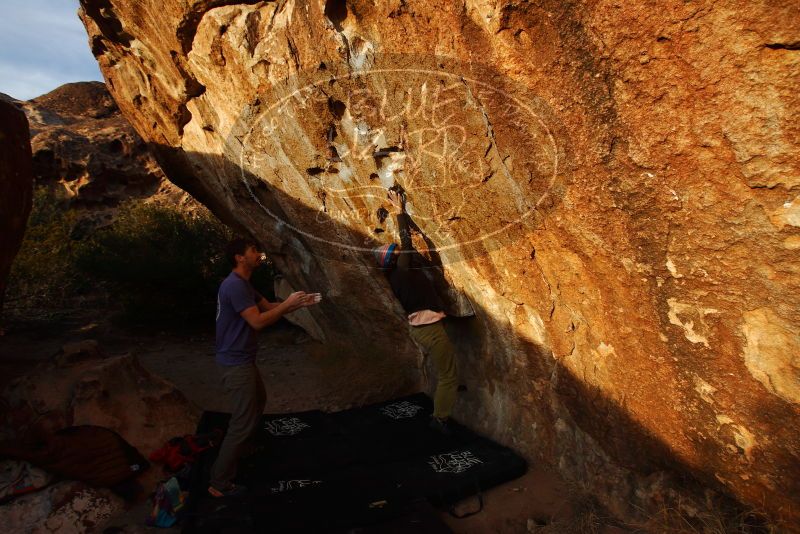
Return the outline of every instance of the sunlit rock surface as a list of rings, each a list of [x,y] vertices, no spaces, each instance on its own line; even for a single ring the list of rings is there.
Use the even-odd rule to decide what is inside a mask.
[[[0,237],[0,312],[1,319],[6,286],[11,265],[20,247],[31,208],[33,183],[31,148],[29,140],[29,126],[24,113],[15,104],[13,99],[0,97]],[[0,321],[0,333],[4,329]]]
[[[595,492],[614,512],[627,517],[675,504],[677,490],[686,504],[696,481],[790,524],[800,524],[799,286],[800,214],[800,97],[800,5],[789,0],[731,6],[708,2],[539,2],[283,1],[275,2],[82,0],[82,14],[93,50],[120,109],[146,141],[154,143],[166,174],[229,222],[253,232],[294,287],[323,291],[326,301],[311,313],[336,358],[362,358],[365,387],[382,393],[414,386],[416,351],[407,338],[401,312],[372,263],[369,248],[396,238],[393,219],[385,216],[385,189],[397,182],[407,191],[418,244],[441,259],[448,282],[472,301],[477,317],[455,323],[464,393],[456,416]]]
[[[97,82],[79,82],[66,84],[48,93],[31,100],[17,103],[25,112],[31,125],[31,141],[35,179],[38,186],[47,187],[69,202],[71,207],[92,209],[100,224],[104,214],[110,219],[113,212],[103,213],[103,208],[113,208],[123,201],[138,198],[165,197],[173,204],[191,206],[191,199],[168,181],[145,143],[124,117],[103,83]]]

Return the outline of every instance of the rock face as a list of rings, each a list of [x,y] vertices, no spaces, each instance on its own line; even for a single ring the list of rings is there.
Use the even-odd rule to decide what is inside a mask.
[[[122,201],[134,198],[152,197],[156,195],[171,197],[171,202],[189,202],[191,201],[168,181],[145,143],[123,116],[102,82],[79,82],[66,84],[46,94],[26,102],[17,102],[27,115],[31,125],[31,143],[33,155],[33,169],[37,185],[55,188],[68,199],[71,207],[98,209],[114,207]]]
[[[46,434],[74,425],[97,425],[114,430],[146,457],[172,437],[193,433],[200,413],[174,385],[150,373],[133,356],[107,356],[94,340],[64,345],[59,353],[27,375],[13,381],[2,392],[2,409],[0,413],[0,439],[15,439]],[[4,525],[4,532],[22,533],[73,532],[98,532],[115,516],[125,509],[125,501],[107,489],[91,487],[84,483],[66,480],[31,494],[18,497],[0,508],[0,524]],[[164,475],[158,465],[154,465],[135,479],[147,492],[152,491]]]
[[[260,240],[292,286],[323,291],[326,301],[311,313],[328,344],[361,359],[377,386],[413,384],[416,349],[409,343],[401,312],[380,273],[373,268],[369,247],[396,239],[393,219],[386,216],[385,189],[397,183],[407,191],[417,245],[442,263],[446,280],[474,303],[476,318],[456,321],[462,380],[470,389],[459,401],[457,416],[597,493],[616,513],[629,517],[665,506],[676,494],[707,486],[768,514],[772,522],[800,525],[800,279],[797,260],[800,247],[800,130],[795,119],[800,109],[800,6],[787,0],[730,8],[709,2],[570,3],[467,0],[463,2],[292,0],[275,2],[82,0],[81,16],[112,94],[141,137],[154,144],[166,174],[225,220],[248,230]]]
[[[20,437],[26,433],[45,434],[73,425],[96,425],[114,430],[146,457],[172,437],[193,433],[200,413],[172,384],[148,372],[131,356],[106,356],[95,341],[85,341],[65,346],[51,361],[41,365],[28,375],[12,382],[3,393],[4,407],[0,421],[0,428],[7,438]]]
[[[57,532],[71,532],[75,533],[98,532],[112,517],[125,509],[125,502],[109,490],[90,487],[80,482],[72,481],[62,481],[30,495],[22,496],[0,507],[0,520],[4,526],[4,532],[11,534],[47,534]]]
[[[12,262],[20,248],[32,203],[33,182],[31,148],[29,140],[29,127],[24,113],[11,102],[0,98],[0,233],[3,237],[0,241],[0,318],[2,311],[7,282]],[[0,323],[0,332],[2,332],[2,323]]]

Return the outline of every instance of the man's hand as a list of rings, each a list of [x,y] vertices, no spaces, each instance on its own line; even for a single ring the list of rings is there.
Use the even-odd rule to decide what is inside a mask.
[[[286,306],[286,313],[289,313],[298,309],[318,304],[321,300],[321,293],[307,293],[303,291],[298,291],[289,295],[284,302]]]
[[[395,214],[400,214],[405,212],[405,196],[401,193],[395,190],[389,190],[388,194],[388,198],[392,206],[392,212]]]
[[[265,310],[261,310],[259,305],[255,305],[242,311],[240,315],[246,320],[248,324],[256,330],[260,330],[276,322],[282,316],[298,309],[316,304],[321,301],[321,295],[318,293],[307,293],[303,291],[299,291],[291,294],[283,301],[279,303],[268,303],[269,307]],[[261,303],[267,302],[264,298]]]
[[[307,294],[303,291],[298,291],[290,294],[283,302],[284,308],[286,313],[293,311],[302,307],[302,303],[305,298]]]

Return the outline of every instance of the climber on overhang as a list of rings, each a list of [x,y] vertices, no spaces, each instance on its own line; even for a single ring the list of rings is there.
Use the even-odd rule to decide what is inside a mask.
[[[420,256],[413,248],[409,228],[409,217],[405,209],[405,196],[402,190],[389,190],[388,196],[400,235],[400,248],[394,243],[384,245],[373,250],[374,255],[379,267],[384,270],[394,293],[405,310],[410,328],[410,335],[428,356],[432,358],[437,376],[437,384],[434,400],[434,409],[430,424],[432,428],[446,435],[451,434],[447,424],[457,397],[458,382],[454,347],[443,325],[443,321],[446,317],[443,304],[432,283],[422,270],[421,262],[415,260]]]

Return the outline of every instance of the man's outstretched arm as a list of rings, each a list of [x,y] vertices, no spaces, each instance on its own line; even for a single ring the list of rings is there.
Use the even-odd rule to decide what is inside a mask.
[[[409,226],[408,214],[403,211],[403,212],[396,214],[396,220],[400,235],[400,254],[397,263],[397,267],[401,269],[406,269],[410,266],[410,262],[413,249]]]
[[[260,330],[276,322],[284,315],[300,308],[310,306],[319,303],[321,299],[320,293],[307,293],[300,291],[291,294],[287,299],[279,303],[267,303],[271,308],[264,311],[259,311],[261,307],[263,299],[256,305],[250,307],[242,311],[240,315],[247,321],[250,326],[256,330]]]
[[[391,190],[387,195],[392,205],[400,236],[400,254],[396,264],[399,269],[406,269],[410,266],[411,253],[413,250],[413,246],[410,232],[408,215],[405,210],[405,200],[403,195],[396,191]]]
[[[270,302],[265,298],[262,297],[260,301],[257,304],[259,312],[263,312],[268,311],[276,307],[281,303],[277,302]]]

